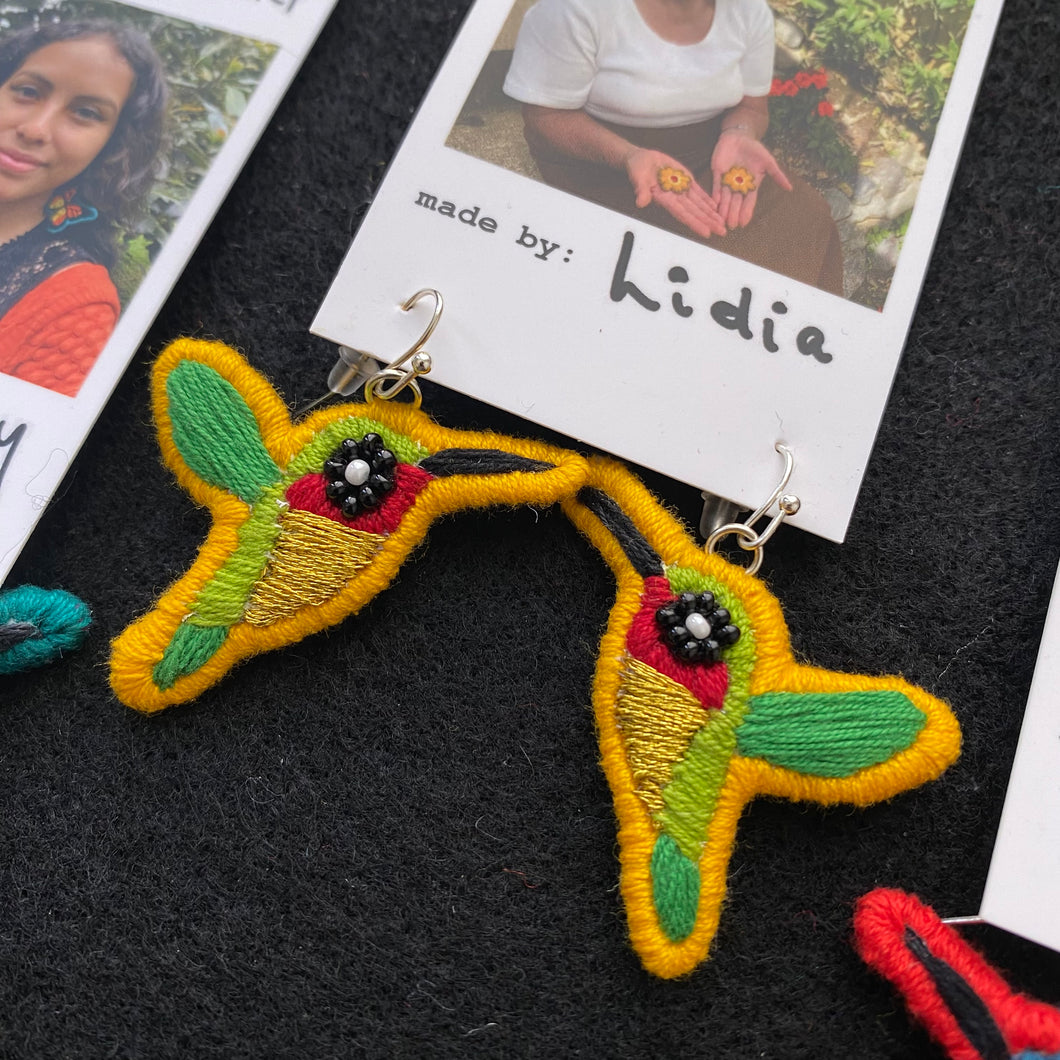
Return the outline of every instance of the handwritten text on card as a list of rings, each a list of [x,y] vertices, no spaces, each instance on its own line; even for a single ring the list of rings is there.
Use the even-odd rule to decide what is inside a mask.
[[[2,484],[4,476],[22,438],[27,428],[26,423],[21,423],[16,426],[8,428],[5,420],[0,419],[0,484]]]
[[[628,231],[624,235],[622,245],[611,282],[610,295],[612,301],[619,302],[628,296],[644,309],[654,313],[660,309],[661,303],[650,297],[627,277],[634,245],[634,234]],[[713,320],[722,327],[736,332],[745,340],[753,340],[755,336],[751,326],[752,290],[745,286],[741,290],[738,304],[720,300],[711,303],[710,314]],[[825,338],[824,332],[816,326],[808,326],[801,329],[795,337],[796,350],[825,364],[833,361],[833,354],[824,350]],[[781,348],[776,339],[776,321],[767,315],[762,321],[761,339],[763,348],[770,352],[778,352]],[[679,317],[687,318],[693,315],[694,307],[686,303],[682,291],[675,291],[670,299],[673,310]],[[674,285],[689,283],[690,275],[682,265],[668,269],[667,280]],[[784,302],[775,301],[770,309],[778,317],[789,312]]]
[[[630,266],[635,243],[634,233],[627,231],[624,235],[610,283],[610,301],[620,302],[628,297],[648,312],[658,312],[662,304],[629,278]],[[756,338],[752,323],[753,292],[750,287],[742,286],[737,301],[715,300],[709,306],[710,318],[721,327],[734,332],[749,342]],[[432,193],[419,190],[415,205],[491,235],[498,233],[498,222],[492,217],[484,215],[479,205],[460,208],[452,201],[439,199]],[[522,223],[514,244],[532,251],[535,258],[543,261],[558,260],[569,262],[574,251],[568,248],[561,258],[551,259],[562,243],[531,231],[528,225]],[[793,337],[795,350],[823,364],[831,363],[835,356],[825,348],[826,338],[822,329],[810,324],[801,328]],[[772,354],[782,349],[777,319],[789,313],[789,306],[776,299],[770,307],[772,315],[762,316],[760,338],[763,349]],[[686,300],[682,289],[673,290],[670,301],[673,312],[679,317],[688,319],[696,308]],[[686,267],[678,265],[670,268],[666,275],[667,281],[675,287],[689,283],[691,278]]]

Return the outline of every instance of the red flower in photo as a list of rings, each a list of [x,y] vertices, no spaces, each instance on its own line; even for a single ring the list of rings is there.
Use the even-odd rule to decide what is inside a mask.
[[[800,90],[797,84],[792,80],[788,80],[782,88],[782,94],[792,97],[797,96]]]
[[[778,78],[773,78],[769,94],[772,96],[777,96],[782,94],[783,82]]]
[[[828,100],[822,100],[819,104],[817,110],[818,114],[823,117],[833,117],[835,108]]]
[[[794,78],[796,84],[800,89],[809,87],[814,84],[814,78],[808,71],[799,71]]]
[[[823,89],[827,87],[828,83],[828,77],[824,67],[820,67],[812,77],[813,86],[819,89]]]

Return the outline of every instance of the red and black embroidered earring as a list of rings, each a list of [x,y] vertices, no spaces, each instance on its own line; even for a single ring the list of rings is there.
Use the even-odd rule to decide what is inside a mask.
[[[855,941],[862,958],[900,991],[910,1012],[926,1027],[952,1060],[1060,1060],[1060,1010],[1014,992],[996,970],[951,927],[943,923],[933,910],[914,896],[901,891],[880,888],[865,895],[858,902],[854,919]]]

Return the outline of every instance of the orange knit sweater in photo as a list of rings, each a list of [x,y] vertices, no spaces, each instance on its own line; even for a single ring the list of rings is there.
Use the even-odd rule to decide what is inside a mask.
[[[0,372],[17,377],[69,396],[75,396],[114,328],[120,313],[118,294],[105,267],[97,264],[79,263],[55,273],[24,296],[0,320]]]

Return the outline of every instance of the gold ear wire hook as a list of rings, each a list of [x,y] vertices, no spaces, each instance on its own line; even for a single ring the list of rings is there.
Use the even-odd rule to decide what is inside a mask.
[[[441,293],[435,289],[428,288],[419,290],[402,304],[401,309],[407,312],[423,298],[434,297],[435,307],[430,321],[418,339],[403,355],[373,375],[364,386],[364,394],[366,402],[375,399],[390,400],[407,387],[413,391],[413,406],[418,408],[422,401],[422,393],[415,379],[430,372],[432,365],[431,356],[424,347],[436,328],[445,306]]]
[[[720,526],[707,537],[705,548],[710,553],[716,552],[719,541],[729,534],[736,535],[740,548],[755,553],[747,572],[754,575],[760,569],[763,559],[765,545],[787,517],[796,514],[801,506],[801,501],[796,495],[783,493],[794,469],[794,455],[790,448],[782,443],[777,443],[774,449],[783,456],[785,463],[781,481],[765,503],[749,516],[745,523],[730,523]],[[761,534],[754,531],[754,524],[764,517],[775,503],[779,509]]]

